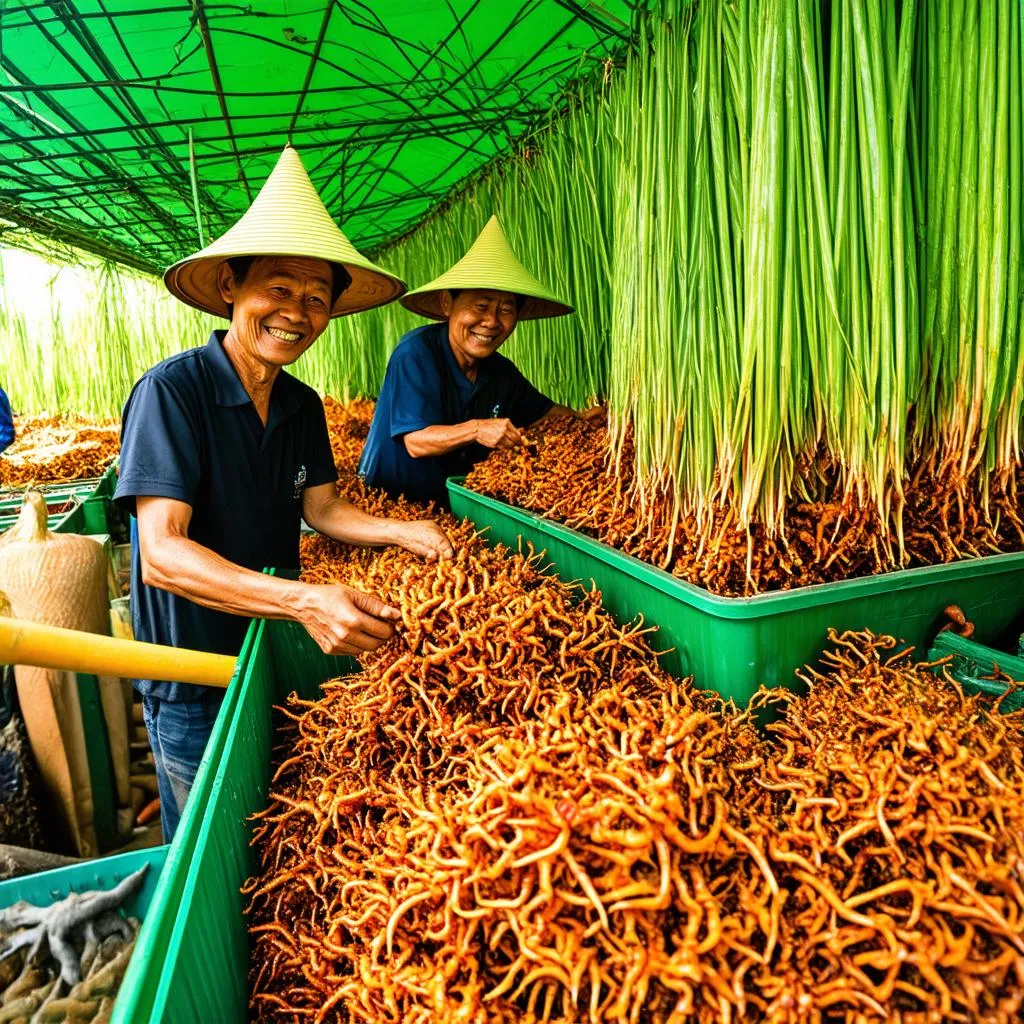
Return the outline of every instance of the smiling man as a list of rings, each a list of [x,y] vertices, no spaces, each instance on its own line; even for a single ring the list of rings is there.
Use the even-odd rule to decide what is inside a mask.
[[[431,559],[452,554],[450,543],[435,522],[399,522],[370,516],[340,499],[322,401],[314,391],[283,370],[315,343],[333,317],[372,308],[401,295],[405,285],[361,256],[332,221],[294,151],[288,147],[244,218],[209,247],[168,269],[164,279],[172,293],[191,306],[230,320],[228,329],[214,331],[206,345],[174,356],[148,371],[136,384],[123,412],[120,472],[115,499],[138,518],[133,533],[131,600],[134,635],[141,640],[237,656],[251,616],[299,621],[327,654],[358,654],[376,649],[390,637],[399,613],[376,597],[343,586],[311,585],[264,575],[263,566],[298,569],[300,520],[338,541],[364,546],[395,544]],[[165,840],[172,839],[220,705],[221,692],[174,682],[136,680],[156,765]]]
[[[541,394],[510,361],[498,353],[520,320],[553,317],[573,312],[572,307],[557,299],[522,266],[509,245],[496,217],[492,217],[463,259],[441,277],[404,297],[401,302],[410,310],[440,322],[413,329],[401,339],[390,359],[358,471],[370,485],[420,501],[432,500],[447,507],[446,478],[464,474],[492,450],[522,444],[522,429],[554,415],[579,415],[592,422],[604,418],[600,406],[578,414]]]

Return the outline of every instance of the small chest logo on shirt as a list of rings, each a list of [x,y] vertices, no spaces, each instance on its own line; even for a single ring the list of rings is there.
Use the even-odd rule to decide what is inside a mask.
[[[501,408],[500,403],[494,406],[492,410],[492,418],[498,418],[500,415]]]
[[[303,488],[307,479],[307,471],[305,465],[301,465],[294,479],[294,499],[299,499]]]

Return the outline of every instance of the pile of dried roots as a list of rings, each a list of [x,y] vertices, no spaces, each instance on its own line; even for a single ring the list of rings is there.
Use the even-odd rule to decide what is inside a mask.
[[[335,465],[343,479],[355,475],[365,440],[368,434],[376,403],[372,399],[358,398],[344,403],[327,395],[323,402]]]
[[[890,509],[888,515],[844,490],[837,467],[809,466],[801,483],[805,495],[791,500],[781,531],[770,531],[759,521],[746,528],[738,524],[733,506],[719,503],[702,519],[680,509],[666,491],[638,487],[629,439],[616,454],[610,446],[608,431],[577,421],[561,420],[544,423],[528,433],[526,446],[494,452],[468,474],[467,487],[562,522],[712,592],[727,596],[744,596],[1024,548],[1024,531],[1015,490],[990,492],[986,510],[974,485],[957,487],[923,467],[907,477],[904,504]]]
[[[749,717],[661,672],[638,626],[619,627],[600,607],[598,594],[576,594],[523,556],[486,548],[465,525],[445,520],[458,552],[456,559],[431,567],[400,551],[372,555],[313,541],[306,577],[371,588],[402,608],[404,629],[353,678],[328,683],[320,702],[288,706],[298,726],[256,831],[259,873],[249,884],[254,1010],[268,1017],[379,1021],[504,1021],[527,1018],[664,1019],[692,1008],[712,1017],[731,996],[732,978],[768,955],[778,933],[779,889],[747,821],[748,806],[763,796],[754,783],[761,743]],[[745,778],[743,801],[727,796]]]
[[[458,555],[432,566],[400,551],[361,552],[320,539],[305,542],[305,578],[369,589],[402,609],[403,628],[352,677],[327,683],[320,701],[290,700],[283,756],[255,829],[257,873],[247,884],[253,1013],[263,1020],[464,1024],[538,1020],[662,1024],[690,1021],[1011,1021],[1019,1018],[1024,981],[1024,714],[1007,715],[891,652],[895,642],[863,633],[838,637],[821,673],[808,673],[810,695],[766,694],[760,701],[785,706],[785,717],[764,737],[747,714],[662,672],[639,625],[617,626],[598,599],[545,575],[531,558],[484,546],[468,526],[444,518]]]
[[[96,421],[74,417],[39,417],[20,418],[16,423],[16,439],[0,456],[0,487],[21,487],[36,484],[94,478],[102,475],[120,451],[120,428],[116,422]]]
[[[1022,1019],[1024,1005],[1024,712],[1003,715],[988,697],[966,697],[955,683],[940,681],[925,665],[914,665],[904,644],[868,633],[833,634],[820,672],[805,670],[808,696],[775,692],[770,699],[786,703],[785,717],[768,727],[773,739],[758,785],[775,796],[767,847],[770,862],[786,893],[780,937],[770,970],[756,973],[769,1021],[1009,1022]]]

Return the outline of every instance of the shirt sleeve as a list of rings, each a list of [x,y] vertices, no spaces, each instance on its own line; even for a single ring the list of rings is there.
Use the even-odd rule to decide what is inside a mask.
[[[507,361],[512,385],[512,398],[509,418],[518,429],[529,426],[545,415],[555,403],[536,388],[511,361]]]
[[[437,369],[428,353],[418,353],[412,348],[396,350],[391,359],[386,372],[384,386],[389,404],[389,417],[388,428],[391,439],[396,442],[409,433],[442,423],[444,418],[441,400],[441,383]]]
[[[195,413],[173,385],[157,376],[144,375],[134,387],[123,412],[120,465],[114,501],[135,515],[135,499],[140,496],[166,497],[194,505],[201,475],[200,447]]]
[[[318,398],[309,415],[309,434],[308,441],[306,489],[328,483],[333,483],[339,478],[332,451],[324,406]]]
[[[12,444],[15,438],[15,434],[11,409],[9,401],[4,391],[0,388],[0,453]]]

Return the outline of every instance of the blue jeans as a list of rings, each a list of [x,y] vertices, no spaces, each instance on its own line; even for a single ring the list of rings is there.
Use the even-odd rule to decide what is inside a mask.
[[[223,696],[223,691],[213,691],[196,700],[170,701],[143,696],[144,720],[155,762],[161,811],[161,819],[164,841],[170,843],[177,828],[215,722]]]

